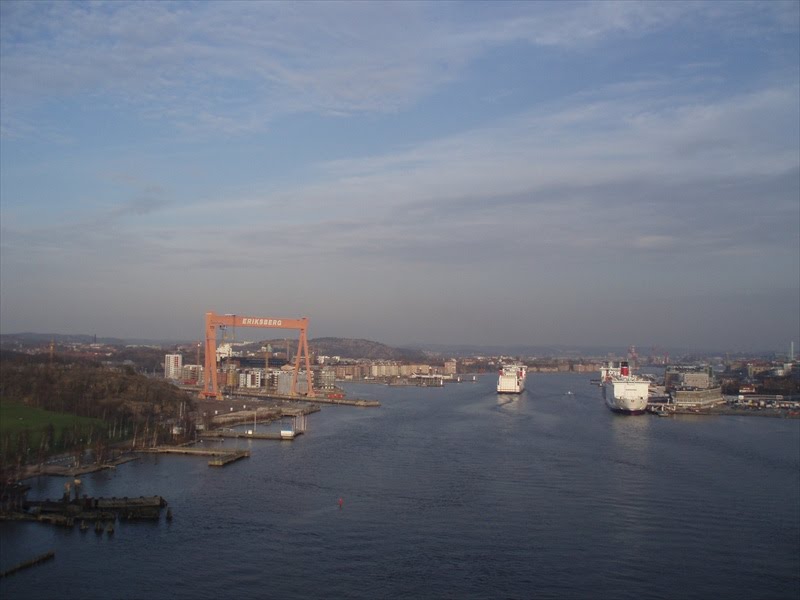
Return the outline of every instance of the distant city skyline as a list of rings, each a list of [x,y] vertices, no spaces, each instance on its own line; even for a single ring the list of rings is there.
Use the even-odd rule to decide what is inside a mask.
[[[0,2],[0,333],[53,332],[139,339],[198,339],[206,311],[279,318],[309,317],[309,337],[365,338],[391,345],[571,346],[666,347],[782,352],[800,335],[800,2],[533,2],[529,3],[27,2]]]

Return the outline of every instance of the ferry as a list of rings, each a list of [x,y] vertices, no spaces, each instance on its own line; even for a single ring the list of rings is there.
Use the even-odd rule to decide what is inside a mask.
[[[606,404],[612,411],[625,414],[643,414],[647,406],[649,395],[650,381],[632,374],[627,361],[622,361],[617,368],[611,363],[601,369],[601,384],[603,388],[603,394]]]
[[[513,364],[511,365],[505,365],[501,368],[498,379],[497,390],[498,393],[513,393],[518,394],[523,392],[525,388],[525,382],[527,367],[521,364]]]

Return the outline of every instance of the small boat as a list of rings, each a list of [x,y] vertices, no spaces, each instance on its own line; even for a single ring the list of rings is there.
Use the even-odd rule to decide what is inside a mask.
[[[80,525],[80,529],[81,531],[85,531],[88,530],[89,527],[85,520],[82,520]]]

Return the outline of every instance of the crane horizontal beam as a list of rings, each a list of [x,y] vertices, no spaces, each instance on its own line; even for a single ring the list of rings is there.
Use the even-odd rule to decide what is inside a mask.
[[[221,315],[211,312],[206,313],[206,325],[219,326],[269,328],[294,329],[302,330],[307,329],[308,323],[308,318],[291,319],[271,317],[249,316],[236,315],[232,314]]]

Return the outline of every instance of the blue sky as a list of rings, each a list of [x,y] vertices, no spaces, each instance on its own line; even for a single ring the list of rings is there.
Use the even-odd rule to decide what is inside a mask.
[[[741,350],[783,350],[800,338],[800,7],[798,2],[323,3],[3,2],[0,15],[0,331],[79,333],[142,338],[198,338],[205,311],[311,319],[311,336],[363,337],[397,345],[415,343],[626,345]]]

